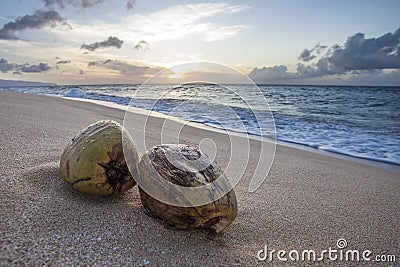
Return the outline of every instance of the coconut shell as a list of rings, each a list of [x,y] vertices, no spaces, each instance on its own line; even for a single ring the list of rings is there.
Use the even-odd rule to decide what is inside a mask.
[[[116,122],[111,120],[103,120],[90,125],[81,131],[65,148],[60,160],[60,173],[62,178],[73,186],[74,189],[86,193],[100,195],[109,195],[115,193],[121,193],[130,189],[136,184],[134,177],[137,176],[137,166],[133,166],[131,175],[126,163],[124,154],[132,158],[132,162],[138,162],[138,158],[135,146],[126,129]]]
[[[155,179],[167,181],[182,188],[193,187],[200,187],[208,185],[218,179],[218,187],[210,190],[204,190],[187,194],[174,193],[173,197],[174,205],[156,198],[161,195],[167,196],[171,191],[166,187],[155,187],[148,192],[139,184],[139,189],[141,201],[146,213],[163,221],[169,225],[181,229],[203,228],[210,229],[218,233],[222,231],[232,223],[237,215],[237,203],[235,193],[231,188],[228,180],[223,172],[216,162],[212,162],[206,155],[197,149],[186,145],[160,145],[152,148],[145,153],[142,157],[139,164],[139,171],[141,178],[144,182],[152,183],[157,182]],[[186,205],[189,203],[196,203],[196,201],[204,201],[205,198],[209,199],[205,205]],[[217,192],[221,192],[226,189],[230,191],[216,199]],[[188,161],[185,163],[178,159],[184,159]]]

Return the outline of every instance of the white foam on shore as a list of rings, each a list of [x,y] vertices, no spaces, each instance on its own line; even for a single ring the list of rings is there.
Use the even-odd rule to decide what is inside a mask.
[[[317,152],[331,152],[335,155],[339,154],[348,156],[352,159],[359,158],[395,165],[400,168],[400,154],[398,148],[398,137],[393,130],[395,126],[390,124],[390,120],[382,119],[382,127],[377,128],[376,119],[371,121],[370,125],[357,124],[347,125],[353,118],[345,118],[344,122],[337,121],[335,108],[328,114],[333,114],[332,118],[320,110],[317,117],[307,111],[300,116],[284,111],[291,108],[284,100],[278,98],[278,105],[283,105],[275,108],[282,111],[273,113],[272,121],[268,115],[255,118],[249,108],[237,106],[234,98],[227,97],[224,101],[229,104],[229,110],[233,109],[234,116],[229,116],[225,105],[209,104],[207,99],[208,93],[199,96],[195,95],[167,98],[154,104],[154,98],[160,91],[158,87],[149,87],[148,95],[144,98],[131,98],[131,94],[125,92],[128,87],[119,87],[104,85],[91,88],[62,86],[56,88],[50,87],[26,87],[10,88],[6,90],[26,93],[52,96],[76,98],[110,102],[125,106],[138,107],[138,114],[140,109],[151,110],[152,116],[164,117],[161,113],[166,114],[170,120],[177,120],[196,127],[214,131],[238,135],[253,139],[268,141],[271,139],[264,140],[267,135],[276,136],[277,141],[287,146],[293,146],[302,148],[309,147],[315,148]],[[389,110],[376,110],[381,115]],[[396,111],[387,115],[395,118]],[[359,104],[356,100],[359,106],[366,104],[362,100]],[[108,105],[108,103],[101,102],[101,105]],[[211,88],[203,87],[206,91]],[[272,93],[267,90],[266,94]],[[327,109],[327,102],[324,102]],[[257,110],[264,107],[255,108]]]
[[[228,134],[244,138],[248,138],[259,141],[266,142],[275,142],[276,144],[309,152],[332,157],[342,159],[367,165],[387,170],[400,172],[400,166],[371,159],[354,156],[350,156],[345,154],[337,153],[295,143],[278,140],[276,140],[269,138],[226,130],[216,128],[199,123],[187,121],[173,116],[163,114],[159,112],[146,110],[141,108],[123,105],[112,102],[72,97],[61,97],[63,98],[76,101],[87,102],[96,104],[125,111],[126,112],[129,108],[129,111],[140,115],[149,116],[171,120],[200,129],[224,134]]]

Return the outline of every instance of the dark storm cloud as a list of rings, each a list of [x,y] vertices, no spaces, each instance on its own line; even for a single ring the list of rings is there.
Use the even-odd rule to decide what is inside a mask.
[[[147,50],[149,47],[149,43],[147,41],[143,40],[139,41],[134,47],[134,49],[138,49],[136,50],[142,49]]]
[[[107,40],[90,44],[83,44],[81,47],[81,49],[85,49],[91,51],[95,51],[96,49],[108,47],[114,47],[118,49],[120,49],[122,46],[124,42],[117,37],[111,36],[109,36]]]
[[[46,7],[51,8],[59,7],[60,8],[64,8],[67,6],[73,6],[79,8],[89,8],[101,3],[102,2],[105,0],[43,0],[44,3]]]
[[[334,45],[330,47],[318,45],[311,49],[304,49],[298,58],[302,61],[297,64],[297,72],[293,73],[288,72],[286,66],[275,66],[271,67],[255,68],[250,72],[249,76],[257,82],[281,82],[288,79],[299,79],[321,77],[327,75],[339,75],[343,74],[362,75],[373,74],[376,76],[383,75],[380,71],[386,69],[400,69],[400,28],[393,33],[387,33],[379,37],[366,39],[364,33],[357,33],[347,38],[346,42],[342,46]]]
[[[27,63],[23,64],[9,63],[6,59],[2,58],[0,60],[0,71],[4,73],[11,71],[15,74],[28,73],[37,73],[49,71],[52,68],[46,63],[40,63],[36,65],[34,64],[29,64]]]
[[[4,24],[0,31],[0,39],[11,40],[15,40],[19,38],[15,35],[15,31],[16,32],[28,29],[40,29],[48,26],[53,27],[57,25],[70,26],[64,22],[64,18],[62,18],[58,12],[52,10],[48,11],[40,10],[36,10],[33,15],[26,15],[22,17],[17,18],[15,21]]]
[[[67,64],[72,62],[69,60],[61,60],[63,61],[59,61],[55,64]]]

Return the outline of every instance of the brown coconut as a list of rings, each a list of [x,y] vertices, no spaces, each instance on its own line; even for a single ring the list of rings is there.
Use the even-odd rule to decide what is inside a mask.
[[[139,182],[139,190],[142,203],[146,213],[163,221],[169,225],[181,229],[205,228],[213,230],[217,233],[221,232],[233,222],[237,215],[237,203],[235,194],[228,180],[223,172],[216,162],[212,162],[207,156],[198,149],[185,145],[160,145],[152,148],[143,155],[139,163],[139,172],[143,180],[147,182],[151,182],[155,179],[163,179],[173,184],[183,187],[198,187],[206,185],[219,179],[217,187],[203,194],[198,196],[179,194],[175,195],[175,201],[179,205],[174,205],[163,202],[156,198],[159,194],[168,194],[162,186],[152,190],[157,192],[146,192]],[[191,162],[195,162],[199,166],[207,166],[203,169],[197,170],[181,168],[169,160],[181,157]],[[208,204],[196,206],[188,206],[190,199],[207,198],[211,199]],[[226,188],[227,193],[215,200],[217,192],[223,192]]]

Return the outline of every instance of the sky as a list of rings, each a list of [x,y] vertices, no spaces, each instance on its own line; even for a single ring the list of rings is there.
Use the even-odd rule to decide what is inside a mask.
[[[177,65],[199,62],[214,62],[236,69],[257,83],[278,84],[373,85],[400,85],[400,0],[371,1],[367,0],[338,1],[294,0],[225,1],[81,0],[1,0],[0,5],[0,79],[35,81],[62,84],[100,84],[141,83],[160,71],[165,70],[162,82],[172,83],[202,80],[219,75],[223,83],[236,83],[229,73],[215,73],[216,70],[188,67],[179,75],[173,75]]]

